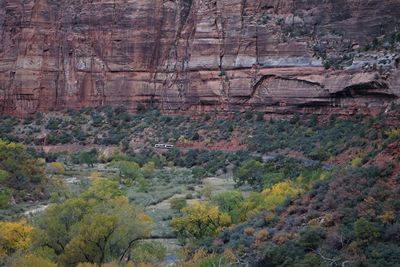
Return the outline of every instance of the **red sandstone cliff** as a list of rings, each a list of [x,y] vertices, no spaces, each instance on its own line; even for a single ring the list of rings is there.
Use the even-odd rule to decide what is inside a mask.
[[[248,108],[273,112],[284,112],[294,110],[308,110],[322,112],[352,112],[357,110],[367,112],[396,100],[400,94],[400,72],[398,68],[400,0],[326,0],[141,0],[0,0],[0,113],[23,114],[54,109],[123,104],[133,111],[139,103],[157,106],[165,111],[186,110],[228,110]]]

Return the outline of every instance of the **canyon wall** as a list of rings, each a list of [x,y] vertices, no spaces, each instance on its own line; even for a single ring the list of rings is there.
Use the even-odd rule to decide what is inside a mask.
[[[228,111],[249,109],[275,113],[284,113],[294,111],[351,114],[357,112],[372,112],[397,100],[400,95],[399,44],[400,0],[308,0],[64,0],[0,0],[0,113],[22,115],[41,111],[58,110],[91,106],[124,105],[132,111],[141,106],[155,106],[166,112],[204,111]]]

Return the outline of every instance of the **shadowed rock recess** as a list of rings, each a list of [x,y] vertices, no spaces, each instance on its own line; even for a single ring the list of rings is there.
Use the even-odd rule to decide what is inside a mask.
[[[249,109],[274,113],[303,112],[352,114],[356,112],[371,113],[397,100],[400,95],[399,46],[400,0],[325,0],[112,0],[0,0],[0,114],[24,115],[35,112],[92,106],[124,105],[133,112],[139,105],[156,107],[165,112],[198,111],[231,111]]]

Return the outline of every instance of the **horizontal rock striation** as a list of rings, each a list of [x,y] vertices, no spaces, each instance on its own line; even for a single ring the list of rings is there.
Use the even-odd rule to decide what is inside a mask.
[[[252,109],[261,111],[282,113],[295,111],[352,113],[361,111],[369,112],[395,101],[400,94],[398,43],[377,42],[383,47],[377,47],[375,38],[396,35],[400,24],[400,1],[318,0],[136,0],[0,0],[0,113],[22,115],[41,111],[92,106],[123,105],[133,111],[140,105],[157,107],[166,112]],[[331,62],[338,64],[337,68],[326,69]],[[364,51],[369,44],[374,44],[374,50]]]

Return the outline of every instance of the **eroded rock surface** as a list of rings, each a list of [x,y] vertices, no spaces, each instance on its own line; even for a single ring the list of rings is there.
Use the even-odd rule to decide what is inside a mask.
[[[247,108],[272,112],[286,112],[294,110],[317,112],[370,112],[396,100],[400,94],[399,47],[398,40],[386,42],[387,36],[398,36],[400,9],[400,0],[379,1],[343,0],[311,1],[287,0],[51,0],[0,0],[0,112],[22,115],[38,111],[108,105],[124,105],[134,111],[139,104],[156,106],[165,111],[200,111],[217,110],[224,111]],[[338,70],[324,68],[332,62],[336,63]],[[363,53],[372,43],[374,49]]]

